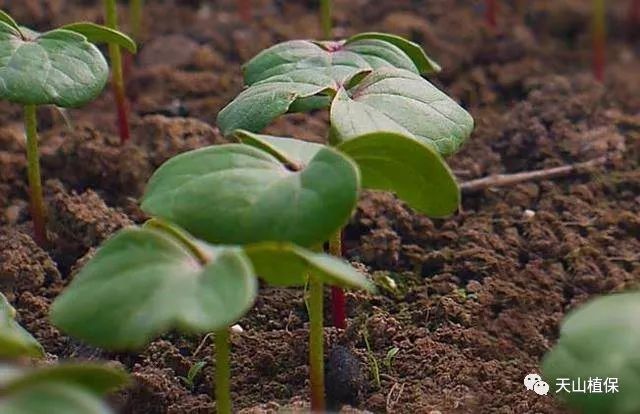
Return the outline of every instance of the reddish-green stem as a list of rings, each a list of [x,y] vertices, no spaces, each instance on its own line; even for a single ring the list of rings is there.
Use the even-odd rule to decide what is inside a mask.
[[[490,28],[495,30],[497,27],[497,11],[498,7],[497,0],[485,0],[485,19],[487,24]]]
[[[331,298],[332,320],[335,327],[341,329],[346,329],[346,298],[343,289],[336,287],[331,287]],[[340,231],[329,240],[329,251],[333,256],[342,257],[342,232]]]
[[[323,314],[323,283],[311,275],[309,282],[309,298],[308,302],[310,326],[309,351],[310,365],[311,409],[312,412],[323,413],[325,411],[324,359]]]
[[[629,22],[629,29],[630,33],[634,33],[636,31],[640,30],[640,0],[631,0],[629,8],[628,16]]]
[[[121,143],[123,144],[130,139],[130,133],[128,117],[128,104],[125,92],[125,87],[123,71],[123,65],[121,51],[120,47],[114,44],[109,44],[109,52],[112,70],[112,83],[117,110],[118,122],[118,127]],[[118,30],[117,13],[116,0],[105,0],[106,26],[114,30]]]
[[[23,108],[25,113],[24,118],[27,141],[27,164],[29,188],[30,200],[30,207],[34,230],[34,239],[41,247],[47,244],[46,223],[46,215],[41,180],[38,144],[36,105],[27,105]]]
[[[593,0],[593,72],[596,79],[601,82],[604,81],[605,72],[606,50],[606,23],[605,19],[606,11],[605,0]]]
[[[229,332],[229,328],[224,328],[215,332],[215,358],[216,362],[215,381],[215,388],[216,410],[218,414],[232,414],[232,406],[230,390],[230,357]]]
[[[239,15],[244,23],[249,24],[252,20],[252,0],[236,0],[236,5]]]

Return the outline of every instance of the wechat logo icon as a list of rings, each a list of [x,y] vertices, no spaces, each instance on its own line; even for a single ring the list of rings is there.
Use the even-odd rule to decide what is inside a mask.
[[[549,388],[549,384],[542,380],[540,375],[533,373],[527,375],[524,379],[524,384],[527,390],[533,391],[539,395],[547,395]]]

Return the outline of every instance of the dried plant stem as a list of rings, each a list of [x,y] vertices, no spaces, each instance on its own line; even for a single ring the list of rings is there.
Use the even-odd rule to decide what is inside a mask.
[[[488,188],[508,186],[530,181],[544,180],[567,176],[575,174],[590,172],[595,168],[604,165],[607,161],[609,157],[604,156],[584,162],[546,169],[512,174],[498,174],[464,182],[460,186],[462,193],[472,193],[481,191]]]
[[[34,238],[37,244],[43,246],[47,244],[46,225],[46,216],[41,179],[38,143],[36,105],[26,105],[24,108],[25,127],[27,139],[27,163],[31,213],[34,229]]]

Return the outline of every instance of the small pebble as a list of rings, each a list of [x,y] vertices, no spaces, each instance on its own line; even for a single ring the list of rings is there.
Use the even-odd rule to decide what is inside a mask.
[[[535,211],[528,209],[526,209],[523,213],[523,217],[528,220],[533,218],[536,214]]]
[[[243,333],[244,331],[244,329],[238,324],[234,324],[236,325],[231,326],[231,331],[234,333]]]

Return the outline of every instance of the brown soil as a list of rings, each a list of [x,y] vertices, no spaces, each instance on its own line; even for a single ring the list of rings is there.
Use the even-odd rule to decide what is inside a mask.
[[[450,218],[436,221],[417,215],[389,194],[365,193],[346,233],[346,255],[378,280],[393,279],[398,287],[372,296],[349,292],[350,327],[345,333],[326,328],[330,398],[370,412],[417,413],[566,413],[554,399],[524,392],[522,377],[534,370],[557,337],[559,323],[568,310],[596,295],[636,287],[640,281],[640,64],[637,42],[630,41],[622,1],[609,14],[611,33],[607,82],[601,86],[589,75],[588,5],[578,0],[525,2],[521,12],[504,2],[499,22],[504,31],[493,35],[483,26],[481,2],[439,1],[336,2],[336,34],[345,35],[366,30],[390,31],[420,41],[446,69],[432,80],[465,105],[476,118],[477,129],[463,150],[449,161],[462,179],[558,166],[609,154],[612,160],[599,172],[487,191],[465,197],[460,213]],[[32,240],[27,206],[24,151],[18,106],[1,103],[0,113],[0,288],[17,308],[20,322],[41,341],[51,357],[117,360],[132,372],[135,384],[111,399],[125,413],[210,413],[213,370],[210,338],[168,334],[137,354],[115,354],[94,349],[62,335],[47,320],[48,305],[103,240],[123,226],[146,219],[135,203],[152,171],[170,156],[193,148],[225,142],[213,125],[217,113],[241,88],[240,64],[263,48],[286,39],[319,36],[313,2],[255,1],[254,20],[244,27],[231,2],[177,1],[147,2],[146,39],[132,70],[128,86],[133,100],[133,140],[122,148],[118,144],[109,92],[84,109],[71,111],[75,129],[67,130],[54,110],[41,109],[42,160],[53,247],[42,250]],[[302,411],[307,399],[307,317],[301,291],[263,288],[255,307],[240,323],[245,332],[233,335],[233,400],[243,413],[274,412],[285,406]],[[77,19],[100,19],[96,0],[0,1],[22,23],[41,29]],[[320,142],[325,135],[327,115],[319,112],[313,116],[287,116],[268,130]],[[191,386],[182,379],[198,360],[207,364]],[[373,379],[371,357],[378,360],[380,385]],[[391,364],[384,363],[390,348],[399,348]]]

